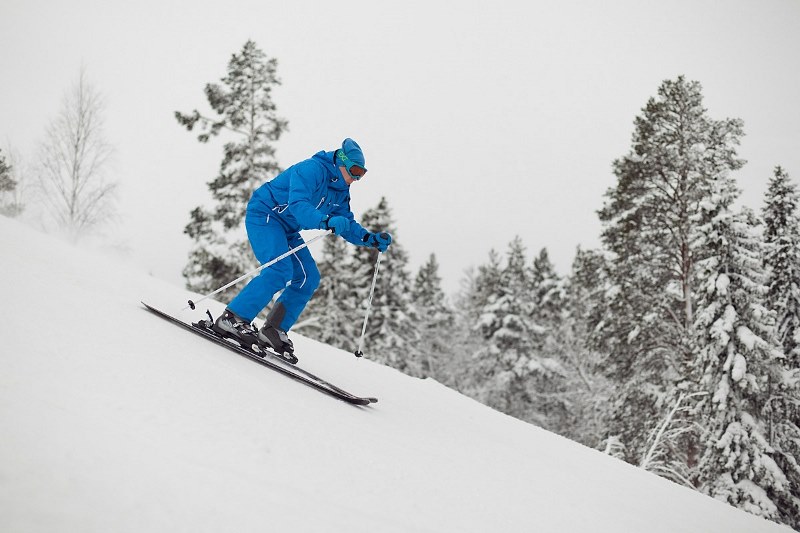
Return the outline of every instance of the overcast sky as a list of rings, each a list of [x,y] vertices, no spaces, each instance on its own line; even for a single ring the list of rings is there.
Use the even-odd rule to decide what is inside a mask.
[[[491,248],[504,252],[515,234],[522,235],[531,259],[545,246],[560,273],[567,274],[577,246],[598,247],[601,227],[597,218],[605,190],[615,183],[610,164],[629,150],[634,118],[663,81],[681,75],[700,82],[711,118],[742,117],[746,135],[738,154],[749,162],[737,175],[745,204],[760,210],[767,181],[776,165],[784,166],[795,181],[800,180],[800,3],[796,0],[594,1],[354,1],[227,1],[0,0],[0,149],[12,148],[30,162],[49,122],[58,112],[64,92],[76,81],[82,64],[91,84],[106,97],[106,136],[117,148],[110,174],[121,184],[119,239],[130,247],[130,258],[158,277],[180,284],[190,242],[181,234],[191,209],[209,200],[206,183],[215,177],[222,157],[222,140],[201,144],[174,121],[174,111],[208,110],[202,88],[224,76],[228,61],[251,38],[277,63],[282,85],[273,95],[280,115],[289,121],[289,130],[276,146],[279,163],[286,167],[322,149],[335,149],[347,135],[362,144],[370,173],[352,188],[356,216],[386,196],[395,213],[397,236],[410,253],[413,270],[436,252],[447,291],[456,290],[465,268],[485,263]]]

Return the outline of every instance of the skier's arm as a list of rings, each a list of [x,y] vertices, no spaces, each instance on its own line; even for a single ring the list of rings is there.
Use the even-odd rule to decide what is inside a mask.
[[[353,244],[363,246],[367,245],[367,238],[370,232],[364,228],[356,221],[354,216],[350,209],[349,200],[349,196],[347,201],[337,209],[332,212],[331,217],[336,216],[340,216],[345,218],[350,221],[348,230],[341,234],[344,239]]]
[[[325,216],[312,202],[313,191],[320,186],[325,178],[324,172],[314,163],[309,161],[296,165],[287,171],[291,173],[289,182],[288,209],[303,229],[319,229]]]
[[[341,215],[327,216],[322,223],[322,228],[333,230],[334,233],[341,236],[350,242],[357,245],[377,248],[381,252],[385,252],[392,243],[392,235],[386,232],[373,233],[368,231],[358,224],[354,219]]]

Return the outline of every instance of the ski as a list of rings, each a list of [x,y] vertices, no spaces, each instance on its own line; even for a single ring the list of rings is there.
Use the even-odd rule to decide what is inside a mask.
[[[249,359],[338,399],[354,405],[367,405],[378,402],[377,398],[356,396],[301,368],[288,362],[279,355],[267,350],[258,354],[226,339],[209,328],[204,321],[189,324],[146,303],[141,302],[147,310],[166,320],[204,337]]]

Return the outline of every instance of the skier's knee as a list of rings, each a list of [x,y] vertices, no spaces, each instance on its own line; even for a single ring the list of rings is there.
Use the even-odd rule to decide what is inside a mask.
[[[307,265],[306,272],[306,277],[305,284],[303,290],[308,293],[311,294],[316,291],[320,283],[320,274],[319,270],[315,264]]]
[[[279,262],[262,271],[262,275],[266,277],[272,277],[277,280],[279,280],[279,284],[281,288],[289,284],[293,276],[293,272],[291,264],[287,264],[284,260]]]

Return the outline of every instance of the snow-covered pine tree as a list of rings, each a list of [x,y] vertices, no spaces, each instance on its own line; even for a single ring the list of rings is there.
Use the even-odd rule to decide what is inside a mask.
[[[353,350],[352,345],[360,333],[359,313],[361,301],[357,298],[355,289],[359,284],[355,278],[351,254],[352,245],[343,239],[331,236],[324,240],[322,260],[318,262],[321,278],[320,285],[295,328],[302,328],[302,333],[312,338],[339,348]]]
[[[525,250],[521,238],[517,236],[510,242],[505,265],[501,271],[495,294],[490,294],[477,326],[486,342],[475,355],[475,367],[482,379],[479,399],[484,403],[501,411],[521,419],[543,425],[545,421],[531,387],[534,375],[546,371],[535,349],[544,333],[544,328],[532,322],[531,272],[527,265]]]
[[[767,306],[776,313],[775,339],[784,352],[783,371],[780,381],[770,384],[771,396],[767,411],[770,421],[770,443],[777,450],[776,460],[789,479],[789,489],[793,498],[776,502],[784,522],[800,530],[800,450],[800,214],[797,209],[800,203],[796,185],[790,181],[788,173],[778,166],[768,184],[763,211],[765,248],[764,263],[768,278]]]
[[[246,239],[243,224],[247,203],[252,193],[259,185],[277,175],[280,169],[274,157],[275,151],[273,144],[287,128],[287,122],[276,115],[276,107],[272,99],[272,89],[281,83],[277,76],[277,60],[266,56],[252,40],[248,40],[239,54],[234,54],[228,64],[228,71],[219,84],[210,83],[205,86],[207,101],[217,118],[207,118],[195,110],[190,114],[175,113],[178,122],[191,132],[199,123],[201,132],[197,139],[204,143],[224,130],[235,133],[238,137],[224,145],[224,155],[218,176],[207,185],[216,204],[211,210],[201,206],[194,209],[184,231],[194,242],[184,274],[189,289],[201,292],[209,292],[251,269],[256,263]]]
[[[5,157],[0,149],[0,214],[13,217],[18,214],[17,210],[13,201],[13,194],[17,186],[17,182],[13,179],[12,172],[12,166],[8,164]],[[11,198],[10,200],[6,200],[6,197]]]
[[[466,285],[459,300],[462,312],[470,323],[470,328],[474,328],[483,313],[484,308],[496,298],[500,291],[502,264],[502,258],[496,250],[492,249],[489,253],[488,263],[479,266],[475,276],[466,280]]]
[[[790,181],[789,174],[778,166],[769,182],[763,210],[764,230],[764,238],[766,245],[765,265],[769,274],[769,289],[767,303],[777,314],[777,325],[775,333],[787,357],[787,366],[800,369],[800,213],[798,209],[800,202],[796,185]]]
[[[418,342],[418,332],[410,313],[411,282],[408,267],[408,255],[398,238],[392,213],[386,198],[382,198],[376,207],[366,210],[361,218],[361,225],[373,232],[386,231],[392,234],[394,241],[382,258],[367,329],[364,347],[365,354],[372,359],[388,365],[411,375],[419,375],[421,368],[418,352],[415,348]],[[364,316],[369,292],[379,251],[373,248],[359,247],[354,252],[353,269],[357,284],[353,287],[359,303],[356,321],[359,328],[358,337],[361,333],[361,322]]]
[[[607,313],[606,306],[606,292],[608,288],[608,261],[601,250],[584,250],[578,247],[569,275],[565,282],[563,298],[563,309],[566,319],[574,322],[576,333],[589,345],[593,344],[590,339],[602,330]]]
[[[753,216],[746,212],[732,213],[731,207],[738,193],[732,178],[723,176],[716,180],[713,195],[702,204],[706,223],[700,227],[695,245],[703,247],[708,253],[698,264],[699,297],[695,322],[697,357],[693,363],[696,391],[707,393],[697,402],[696,413],[705,433],[700,442],[704,449],[697,469],[699,490],[743,510],[773,520],[781,518],[775,501],[790,498],[787,478],[774,459],[775,452],[769,443],[768,422],[764,414],[770,395],[769,385],[780,373],[780,350],[772,340],[773,314],[763,305],[767,290],[761,258],[761,241],[757,229],[747,221]]]
[[[439,367],[438,380],[469,396],[477,399],[481,398],[485,377],[481,368],[475,365],[475,347],[485,344],[485,339],[480,327],[480,320],[484,308],[496,297],[500,283],[501,257],[493,248],[489,253],[488,262],[475,269],[468,269],[461,283],[461,288],[455,299],[454,311],[455,323],[455,337],[453,341],[453,356]]]
[[[562,318],[552,332],[544,349],[560,362],[563,380],[557,399],[566,407],[561,412],[548,415],[548,429],[588,446],[598,448],[606,437],[606,430],[603,418],[611,388],[601,369],[605,356],[593,347],[591,339],[597,325],[601,323],[604,313],[605,269],[605,260],[600,252],[578,248],[569,275],[565,280],[561,306]]]
[[[0,167],[4,167],[0,172],[0,214],[10,217],[16,217],[22,215],[26,210],[26,200],[32,196],[34,185],[32,178],[33,172],[27,169],[21,156],[13,147],[9,146],[4,154],[0,153]],[[31,216],[30,221],[38,215],[35,213],[25,213]]]
[[[549,258],[548,250],[542,247],[538,256],[534,258],[530,279],[533,302],[531,317],[534,323],[549,329],[555,329],[562,319],[563,297],[563,291],[562,282]]]
[[[545,247],[533,261],[530,271],[528,292],[531,300],[529,322],[541,328],[541,334],[534,337],[534,352],[540,365],[539,371],[533,373],[529,388],[532,392],[540,425],[548,429],[554,430],[559,421],[570,417],[569,399],[566,395],[566,373],[561,363],[563,354],[560,342],[565,340],[561,336],[564,317],[563,306],[563,282],[556,272]]]
[[[686,362],[692,359],[690,343],[696,295],[695,264],[705,251],[692,242],[696,226],[704,222],[699,204],[709,198],[712,181],[744,165],[735,152],[742,134],[742,121],[737,119],[712,120],[703,106],[701,85],[681,78],[667,80],[658,88],[658,96],[649,100],[640,116],[636,118],[631,151],[612,165],[618,184],[606,193],[607,200],[599,214],[604,226],[602,239],[611,256],[609,267],[610,288],[607,319],[604,323],[600,348],[608,354],[606,373],[616,384],[616,395],[610,404],[610,432],[626,445],[628,461],[637,462],[646,452],[648,429],[674,404],[675,385],[684,379]]]
[[[445,294],[441,286],[441,278],[439,274],[439,266],[435,254],[431,254],[427,262],[421,266],[415,278],[411,294],[412,304],[415,310],[414,315],[418,319],[417,326],[420,335],[417,349],[420,354],[421,372],[423,376],[431,376],[436,377],[439,373],[439,367],[440,363],[450,358],[450,348],[453,342],[454,320],[454,315],[446,300]]]

